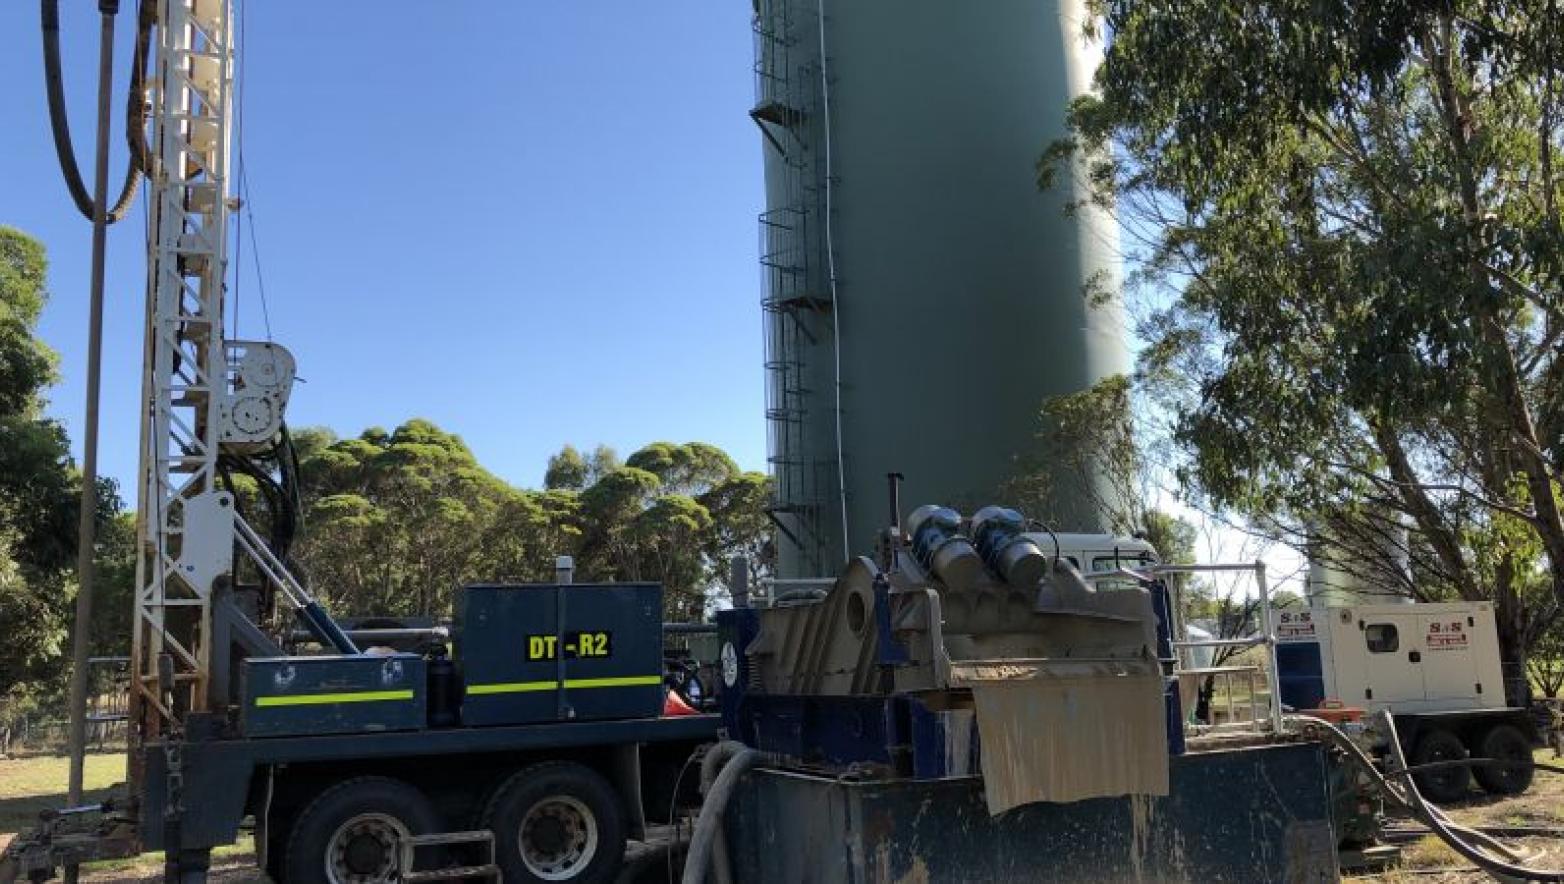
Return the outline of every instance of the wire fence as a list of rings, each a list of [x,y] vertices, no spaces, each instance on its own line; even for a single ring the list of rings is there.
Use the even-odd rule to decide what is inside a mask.
[[[129,692],[128,657],[95,657],[88,660],[93,688],[87,697],[86,744],[89,752],[125,747],[127,739]],[[11,757],[65,753],[68,745],[69,719],[62,710],[50,709],[0,716],[0,757]]]
[[[69,725],[68,717],[48,714],[21,714],[0,722],[0,757],[20,757],[63,753],[67,750]],[[86,745],[90,752],[124,748],[126,744],[127,720],[125,713],[126,696],[122,691],[89,698]]]

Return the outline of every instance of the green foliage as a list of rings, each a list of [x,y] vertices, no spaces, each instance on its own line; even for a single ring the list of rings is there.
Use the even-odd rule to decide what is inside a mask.
[[[669,617],[700,618],[719,589],[731,554],[748,553],[758,573],[769,533],[764,508],[770,493],[765,475],[742,472],[725,452],[704,443],[653,443],[622,462],[612,449],[601,445],[586,456],[569,446],[550,459],[544,490],[516,489],[484,469],[463,441],[426,420],[413,419],[392,430],[369,428],[355,438],[340,439],[324,428],[293,432],[303,510],[302,535],[291,552],[296,565],[317,594],[341,614],[450,616],[458,586],[479,581],[544,581],[552,578],[556,555],[575,555],[580,581],[657,581],[665,585]],[[79,480],[70,463],[68,441],[59,425],[42,418],[43,391],[54,378],[55,357],[33,334],[46,297],[44,252],[38,242],[0,226],[0,636],[0,722],[20,712],[59,704],[66,674],[67,638],[75,588],[73,573]],[[97,588],[91,648],[103,655],[126,654],[135,587],[137,555],[135,518],[122,513],[116,487],[106,481],[99,486]],[[230,478],[242,511],[256,519],[265,509],[255,480],[237,473]]]
[[[766,477],[740,471],[726,454],[707,444],[652,443],[622,463],[612,449],[600,446],[587,457],[569,445],[550,458],[543,491],[514,488],[483,469],[461,439],[423,420],[412,420],[389,433],[377,428],[343,441],[320,429],[295,433],[306,509],[305,530],[295,555],[314,588],[338,613],[449,616],[458,586],[478,581],[543,581],[551,579],[556,555],[574,556],[579,581],[646,580],[664,583],[670,616],[688,619],[700,616],[724,572],[728,555],[759,550],[767,533],[764,512]]]
[[[1113,532],[1128,534],[1146,529],[1148,492],[1141,447],[1131,419],[1131,379],[1121,374],[1103,379],[1091,387],[1077,393],[1049,397],[1038,414],[1039,431],[1031,448],[1018,458],[1011,478],[1002,486],[1001,495],[1026,514],[1067,530],[1070,507],[1061,505],[1071,499],[1085,500]]]
[[[47,262],[43,245],[14,228],[0,225],[0,415],[36,418],[42,406],[41,391],[55,380],[56,355],[34,336],[35,327],[47,298],[45,283]]]
[[[589,468],[585,459],[575,447],[567,444],[560,452],[550,457],[545,475],[545,487],[551,489],[579,490],[586,486]]]
[[[136,518],[134,513],[119,512],[117,496],[113,499],[113,512],[100,521],[97,529],[91,653],[100,656],[124,656],[129,653],[136,574]]]
[[[545,488],[552,489],[580,491],[593,484],[603,476],[620,466],[619,458],[611,447],[599,445],[590,456],[584,455],[573,446],[567,444],[556,454],[550,457],[545,475]]]
[[[1564,687],[1564,625],[1556,622],[1541,634],[1532,647],[1527,661],[1528,674],[1533,682],[1547,698],[1557,698]]]
[[[481,555],[485,531],[512,489],[483,469],[461,439],[422,419],[413,419],[389,434],[374,427],[354,439],[331,441],[323,431],[306,431],[300,451],[300,483],[305,493],[304,539],[293,553],[318,594],[346,613],[398,615],[428,614],[448,609],[452,591]]]
[[[1157,551],[1163,561],[1188,563],[1197,561],[1196,547],[1196,529],[1194,525],[1182,518],[1157,510],[1151,510],[1144,515],[1143,536]]]
[[[1096,4],[1113,39],[1094,94],[1074,104],[1072,140],[1051,146],[1039,165],[1043,184],[1078,175],[1098,204],[1115,206],[1137,249],[1133,285],[1149,307],[1139,379],[1175,418],[1185,486],[1296,544],[1330,542],[1350,553],[1383,550],[1406,529],[1413,590],[1424,597],[1494,598],[1507,659],[1514,660],[1557,618],[1564,595],[1564,525],[1557,489],[1564,458],[1564,230],[1559,218],[1560,59],[1564,59],[1564,28],[1553,2],[1232,3],[1224,0],[1110,0]]]
[[[41,420],[42,391],[53,379],[54,355],[34,337],[34,327],[47,296],[45,284],[47,265],[42,245],[12,228],[0,227],[0,634],[6,637],[0,648],[0,717],[19,707],[30,705],[57,669],[65,647],[70,600],[64,570],[72,555],[76,510],[65,436],[58,425]]]
[[[43,702],[55,702],[63,685],[68,629],[75,591],[73,574],[79,501],[79,477],[71,466],[67,439],[60,425],[43,417],[44,391],[55,379],[56,355],[35,336],[37,320],[47,300],[45,252],[41,244],[13,228],[0,226],[0,637],[0,719]],[[99,494],[99,522],[111,520],[119,505],[112,483],[103,482]]]

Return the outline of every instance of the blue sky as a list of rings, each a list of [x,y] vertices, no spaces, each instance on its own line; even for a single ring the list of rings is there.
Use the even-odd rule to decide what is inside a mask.
[[[240,0],[246,3],[242,142],[274,339],[294,350],[302,379],[289,406],[292,425],[327,425],[343,435],[421,415],[462,436],[486,466],[518,486],[539,484],[547,456],[562,445],[609,443],[625,453],[656,439],[715,442],[748,468],[765,468],[755,217],[763,201],[758,137],[746,114],[752,97],[749,3],[672,0],[654,4],[552,0],[423,4]],[[51,410],[77,437],[83,408],[90,226],[73,210],[56,166],[44,102],[36,2],[0,3],[0,221],[39,237],[50,250],[52,298],[40,334],[61,353],[62,383],[51,392]],[[144,235],[140,205],[109,233],[101,468],[133,497],[144,289]],[[95,3],[62,3],[66,84],[80,163],[90,176],[97,29]],[[254,259],[246,233],[238,293],[241,336],[265,336]],[[127,0],[119,21],[113,175],[124,167],[121,112],[134,3]]]

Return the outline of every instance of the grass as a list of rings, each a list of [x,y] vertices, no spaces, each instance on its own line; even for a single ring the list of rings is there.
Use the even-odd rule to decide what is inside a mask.
[[[0,836],[16,833],[37,823],[39,811],[65,806],[69,766],[68,759],[62,756],[40,756],[29,758],[0,760]],[[84,803],[96,803],[108,796],[109,787],[125,779],[125,756],[123,752],[90,754],[85,758],[84,777]]]
[[[64,807],[68,764],[63,756],[41,756],[22,759],[0,760],[0,848],[17,832],[35,824],[39,810]],[[1457,819],[1470,825],[1528,825],[1543,826],[1564,824],[1564,778],[1539,771],[1531,789],[1523,796],[1501,800],[1481,798],[1475,791],[1467,804],[1450,808]],[[1419,873],[1465,865],[1464,861],[1431,835],[1405,846],[1400,865],[1365,880],[1426,884],[1487,881],[1481,874],[1457,871],[1431,876]],[[254,869],[251,839],[246,835],[235,845],[214,850],[212,880],[229,884],[263,884],[269,880]],[[88,882],[161,881],[162,854],[154,853],[131,859],[90,864],[82,880]],[[84,780],[86,802],[93,803],[107,796],[110,786],[124,779],[124,753],[97,753],[87,756]],[[1537,865],[1556,865],[1564,861],[1558,843],[1526,838],[1523,845],[1542,853]],[[1537,750],[1537,761],[1552,762],[1552,750]]]
[[[1402,865],[1420,869],[1460,866],[1467,864],[1466,860],[1436,836],[1428,835],[1402,848]]]
[[[1526,794],[1509,798],[1495,798],[1473,791],[1465,802],[1444,806],[1456,821],[1470,826],[1553,827],[1564,825],[1564,777],[1539,770]],[[1397,884],[1472,884],[1492,880],[1483,873],[1469,870],[1471,865],[1431,834],[1402,847],[1400,863],[1384,872],[1347,879]],[[1501,839],[1530,854],[1527,864],[1538,867],[1555,868],[1564,863],[1564,846],[1555,838]],[[1538,762],[1554,763],[1551,750],[1536,750],[1535,757]]]
[[[15,834],[36,825],[40,810],[65,807],[69,764],[64,756],[38,756],[18,759],[0,759],[0,849]],[[89,882],[161,880],[163,855],[159,852],[126,859],[88,864],[83,880]],[[125,779],[125,756],[123,752],[88,754],[84,769],[84,803],[97,803],[109,795],[112,786]],[[244,835],[236,845],[220,847],[213,851],[214,881],[235,882],[264,882],[269,880],[253,869],[253,846],[250,838]]]

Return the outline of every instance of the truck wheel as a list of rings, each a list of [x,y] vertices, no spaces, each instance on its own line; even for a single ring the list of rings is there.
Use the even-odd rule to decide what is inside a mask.
[[[416,788],[395,779],[373,776],[350,779],[330,787],[315,798],[295,820],[283,860],[285,884],[371,884],[399,881],[402,873],[397,843],[408,836],[439,831],[439,821],[426,798]]]
[[[617,793],[603,777],[584,765],[565,762],[547,762],[530,766],[511,776],[485,805],[482,826],[494,833],[496,858],[506,882],[569,882],[587,884],[612,881],[620,868],[625,848],[625,824]]]
[[[1518,762],[1524,765],[1512,768],[1478,766],[1473,769],[1474,776],[1482,789],[1490,794],[1500,796],[1518,795],[1526,791],[1531,783],[1534,773],[1532,750],[1529,742],[1521,731],[1512,725],[1497,724],[1483,734],[1479,748],[1481,757]]]
[[[1414,774],[1416,785],[1425,798],[1436,804],[1448,803],[1462,799],[1469,791],[1471,776],[1470,769],[1466,767],[1451,767],[1443,769]],[[1411,762],[1414,766],[1436,762],[1457,760],[1466,758],[1467,754],[1461,741],[1451,732],[1442,728],[1434,728],[1427,731],[1420,737],[1412,754]]]

